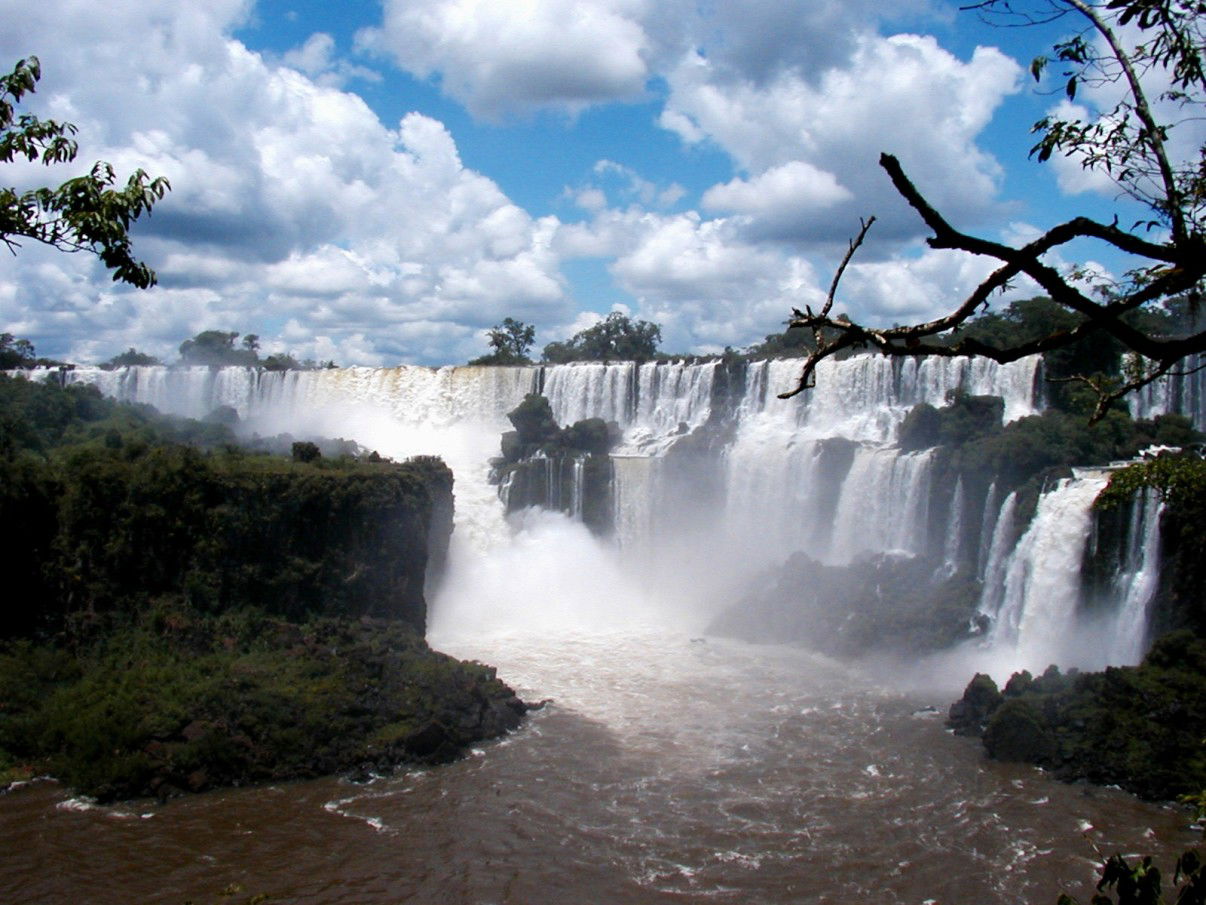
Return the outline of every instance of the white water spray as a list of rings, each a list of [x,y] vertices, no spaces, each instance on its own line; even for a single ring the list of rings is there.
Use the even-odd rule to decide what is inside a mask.
[[[726,378],[726,397],[717,394],[721,363],[578,364],[552,367],[361,368],[275,373],[243,369],[179,368],[77,369],[65,379],[93,383],[112,396],[199,418],[222,404],[236,409],[250,431],[343,436],[395,458],[424,453],[443,456],[456,473],[456,523],[448,577],[432,607],[432,626],[470,631],[483,627],[615,626],[672,612],[686,630],[698,631],[718,608],[732,602],[751,575],[800,548],[831,564],[849,563],[859,552],[927,553],[934,453],[903,453],[892,445],[907,411],[921,401],[941,407],[954,391],[1002,396],[1007,420],[1034,412],[1035,360],[1003,366],[976,359],[907,360],[862,356],[822,364],[816,388],[791,401],[776,396],[794,384],[799,361],[753,362]],[[991,640],[1001,649],[1032,652],[1070,626],[1076,607],[1076,579],[1092,490],[1083,478],[1044,497],[1030,531],[1019,541],[1013,535],[1014,497],[993,514],[994,491],[990,490],[979,541],[985,586],[981,609],[997,621]],[[614,455],[614,538],[595,538],[572,515],[582,512],[579,482],[571,482],[570,516],[527,512],[505,521],[497,487],[487,482],[488,464],[509,424],[505,417],[529,392],[544,391],[561,425],[592,416],[617,423],[623,438]],[[960,555],[965,488],[955,488],[951,522],[935,544],[951,568]],[[722,439],[702,464],[671,455],[683,438],[707,432]],[[719,509],[707,509],[693,491],[708,479],[720,488]],[[1147,587],[1151,573],[1139,571],[1134,583]],[[712,469],[697,481],[688,468]]]

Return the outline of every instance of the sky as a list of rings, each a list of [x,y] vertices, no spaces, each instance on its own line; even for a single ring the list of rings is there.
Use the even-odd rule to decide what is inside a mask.
[[[508,316],[536,326],[536,352],[617,310],[661,325],[664,351],[705,354],[746,346],[780,330],[793,307],[818,304],[862,216],[878,220],[842,282],[837,310],[878,325],[923,320],[949,309],[987,272],[988,264],[965,254],[928,250],[923,226],[876,164],[881,151],[894,154],[931,203],[961,230],[1018,242],[1078,213],[1110,219],[1117,193],[1070,160],[1030,161],[1030,123],[1067,100],[1028,74],[1029,60],[1072,29],[1069,20],[1038,29],[995,28],[946,0],[255,0],[0,0],[0,66],[38,55],[44,78],[20,109],[77,125],[80,154],[74,166],[4,165],[0,183],[23,188],[62,181],[106,159],[124,176],[139,168],[169,179],[173,190],[133,230],[136,255],[156,269],[160,283],[146,292],[112,282],[98,259],[26,243],[13,255],[0,249],[0,330],[32,340],[41,356],[96,363],[131,347],[172,360],[181,341],[207,328],[259,335],[262,350],[350,365],[455,364],[489,352],[485,331]],[[1065,264],[1090,263],[1109,273],[1124,265],[1097,248],[1067,248]],[[1077,103],[1105,102],[1083,92]]]

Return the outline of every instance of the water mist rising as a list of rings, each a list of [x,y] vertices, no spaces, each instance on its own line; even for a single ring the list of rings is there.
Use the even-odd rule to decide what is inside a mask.
[[[583,364],[544,367],[357,368],[277,373],[237,369],[179,368],[77,369],[66,379],[96,383],[106,394],[199,418],[221,404],[237,409],[246,431],[343,436],[394,458],[426,453],[444,457],[456,474],[456,523],[447,579],[431,606],[431,623],[437,633],[486,628],[595,629],[654,619],[695,633],[748,587],[752,576],[801,548],[823,563],[839,565],[873,554],[937,555],[948,576],[966,559],[985,582],[980,611],[993,621],[988,653],[1005,651],[1029,661],[1042,653],[1040,639],[1069,626],[1076,607],[1075,574],[1088,528],[1088,505],[1101,480],[1081,479],[1044,496],[1031,528],[1018,538],[1011,495],[999,504],[991,487],[973,526],[965,517],[967,489],[936,484],[934,451],[903,453],[893,443],[907,412],[920,402],[942,407],[952,391],[1001,396],[1007,420],[1035,412],[1036,361],[1005,365],[966,359],[899,360],[862,356],[823,365],[816,388],[797,400],[776,399],[795,379],[799,362]],[[615,423],[620,439],[613,453],[613,537],[597,538],[574,518],[547,512],[523,512],[506,522],[497,488],[486,479],[510,410],[533,390],[546,394],[559,425],[595,416]],[[1135,582],[1149,588],[1150,570]]]

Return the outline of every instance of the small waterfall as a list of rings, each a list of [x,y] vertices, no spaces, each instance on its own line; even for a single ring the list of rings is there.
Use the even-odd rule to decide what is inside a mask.
[[[856,453],[838,502],[831,549],[839,562],[848,562],[863,552],[897,552],[914,555],[924,552],[927,538],[926,534],[933,450],[905,454],[894,448],[861,447]]]
[[[681,436],[702,426],[711,415],[714,375],[718,363],[692,364],[681,362],[623,363],[582,363],[550,367],[545,370],[544,391],[558,423],[564,426],[593,416],[618,424],[623,435],[618,453],[622,455],[661,455]]]
[[[632,456],[614,456],[613,460],[614,468],[614,522],[616,539],[621,548],[634,550],[648,549],[654,530],[656,472],[659,464],[658,460],[648,457]]]
[[[1040,671],[1051,663],[1084,666],[1097,665],[1097,652],[1078,649],[1074,631],[1080,602],[1082,561],[1092,525],[1091,505],[1108,481],[1100,472],[1061,481],[1056,488],[1042,495],[1030,526],[1018,542],[1005,573],[1001,602],[988,640],[991,647],[1010,650],[1030,669]]]
[[[982,592],[978,612],[992,620],[997,619],[1003,600],[1005,588],[1005,578],[1009,565],[1009,558],[1019,537],[1015,525],[1017,500],[1016,493],[1010,492],[1002,504],[992,529],[982,577]],[[987,524],[988,513],[986,509],[985,519]]]
[[[957,571],[959,566],[963,527],[964,492],[962,478],[956,480],[949,511],[947,529],[943,551],[944,559],[941,571],[944,577],[952,577]]]
[[[585,493],[585,458],[581,456],[575,456],[568,461],[571,469],[571,499],[569,509],[570,516],[580,522],[583,516]]]
[[[996,524],[997,508],[997,483],[994,479],[990,484],[986,496],[982,514],[979,541],[977,548],[976,569],[978,578],[983,582],[992,546],[994,529]]]
[[[1113,583],[1114,599],[1119,601],[1106,641],[1108,663],[1134,663],[1140,660],[1148,646],[1148,610],[1159,585],[1160,533],[1160,518],[1163,507],[1156,493],[1146,487],[1131,503],[1126,546],[1119,571]]]
[[[1176,413],[1189,417],[1198,431],[1206,430],[1206,353],[1198,353],[1189,357],[1176,369],[1177,373],[1161,378],[1127,397],[1132,416],[1137,419],[1150,419],[1158,415]]]

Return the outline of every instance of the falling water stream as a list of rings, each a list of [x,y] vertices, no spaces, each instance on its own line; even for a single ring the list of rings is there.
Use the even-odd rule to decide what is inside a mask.
[[[834,533],[813,538],[833,563],[848,559],[852,543],[907,551],[926,515],[928,453],[901,455],[890,441],[907,408],[962,386],[1006,396],[1009,418],[1030,412],[1033,371],[885,366],[874,360],[839,364],[810,405],[773,404],[778,364],[754,367],[733,407],[738,421],[722,462],[726,491],[720,516],[688,520],[678,538],[659,483],[673,436],[699,429],[713,417],[715,365],[530,369],[364,369],[280,375],[147,369],[78,374],[116,395],[195,415],[227,403],[264,431],[339,433],[392,456],[438,452],[456,472],[457,518],[448,574],[430,605],[430,643],[451,654],[488,662],[529,701],[551,700],[516,732],[447,767],[403,771],[362,784],[337,779],[215,792],[167,802],[98,807],[49,782],[36,782],[0,796],[0,902],[178,903],[211,900],[230,884],[295,903],[839,903],[1053,903],[1062,889],[1088,900],[1098,849],[1169,856],[1197,840],[1180,809],[1144,803],[1117,790],[1059,784],[1032,767],[987,762],[977,741],[953,737],[942,726],[946,708],[970,675],[931,663],[849,665],[796,647],[753,645],[700,635],[740,570],[791,552],[792,520],[828,505]],[[542,383],[560,423],[604,412],[625,430],[616,463],[618,540],[599,538],[565,514],[529,510],[507,522],[486,474],[509,408]],[[796,483],[824,473],[822,445],[836,436],[857,443],[849,478],[874,482],[892,498],[871,512],[860,509],[855,484],[821,496]],[[968,549],[984,547],[985,570],[1008,584],[1012,559],[1024,544],[986,515]],[[1026,609],[1026,591],[1004,587],[991,606]],[[1025,629],[1019,614],[1010,645]]]

